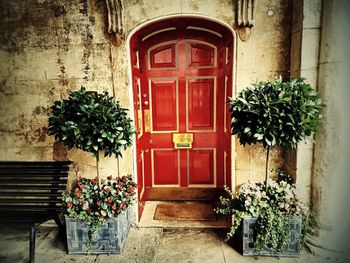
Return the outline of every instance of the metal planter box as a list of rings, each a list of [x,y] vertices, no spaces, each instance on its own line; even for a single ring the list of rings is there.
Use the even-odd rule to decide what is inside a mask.
[[[257,218],[251,217],[244,218],[241,226],[242,242],[242,254],[245,256],[254,256],[259,255],[266,256],[289,257],[298,257],[300,253],[300,241],[302,221],[302,217],[293,217],[290,221],[291,241],[289,244],[287,249],[283,252],[273,253],[271,249],[267,248],[263,249],[258,253],[255,248],[255,243],[254,245],[256,226]]]
[[[104,219],[106,220],[106,225],[99,228],[99,229],[96,235],[92,240],[92,245],[89,250],[88,242],[89,244],[88,236],[89,226],[80,220],[72,218],[65,216],[66,226],[68,253],[73,255],[78,254],[107,254],[112,253],[117,254],[121,253],[128,235],[130,227],[130,207],[117,217]]]

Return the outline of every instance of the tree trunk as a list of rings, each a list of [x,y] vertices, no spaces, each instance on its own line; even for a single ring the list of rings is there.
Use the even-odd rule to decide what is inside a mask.
[[[120,172],[119,161],[119,157],[117,157],[117,176],[120,177]]]
[[[98,151],[95,153],[96,161],[97,177],[98,184],[98,188],[101,189],[101,183],[99,173],[99,153]]]
[[[269,168],[269,159],[270,147],[268,144],[267,148],[266,159],[266,164],[265,179],[265,189],[267,192],[267,183]]]

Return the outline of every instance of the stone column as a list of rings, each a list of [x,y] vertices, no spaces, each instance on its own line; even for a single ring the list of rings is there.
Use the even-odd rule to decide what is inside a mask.
[[[319,51],[320,40],[321,12],[322,0],[293,0],[293,20],[292,33],[291,56],[291,76],[295,78],[304,77],[307,83],[316,88],[317,86]],[[286,167],[289,172],[295,175],[297,190],[298,188],[298,194],[304,203],[309,205],[310,201],[310,193],[312,173],[312,164],[313,150],[314,146],[311,139],[304,142],[299,143],[297,150],[287,152],[287,163]]]
[[[327,105],[323,112],[323,123],[315,137],[315,142],[313,172],[311,190],[311,201],[313,209],[317,214],[320,225],[320,236],[315,240],[315,244],[325,249],[320,249],[316,251],[332,257],[343,257],[348,259],[349,249],[350,222],[349,195],[350,180],[349,173],[349,148],[349,90],[349,52],[350,2],[345,0],[323,0],[322,17],[318,80],[318,92]],[[326,249],[344,252],[339,254]]]

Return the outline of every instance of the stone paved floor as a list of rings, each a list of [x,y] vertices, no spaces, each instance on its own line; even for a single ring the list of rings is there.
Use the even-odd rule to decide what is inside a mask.
[[[128,239],[122,254],[118,255],[82,256],[72,256],[67,254],[63,239],[56,227],[39,227],[37,235],[36,246],[36,263],[51,263],[91,262],[106,263],[113,262],[130,263],[207,263],[271,263],[275,262],[284,263],[318,263],[325,262],[329,263],[333,261],[313,256],[307,255],[303,253],[299,258],[276,258],[262,257],[257,260],[252,257],[243,257],[233,248],[223,240],[224,236],[223,230],[197,229],[175,229],[153,228],[132,228],[129,234]],[[28,258],[28,249],[29,245],[27,232],[5,228],[0,228],[0,263],[13,263],[27,262]]]

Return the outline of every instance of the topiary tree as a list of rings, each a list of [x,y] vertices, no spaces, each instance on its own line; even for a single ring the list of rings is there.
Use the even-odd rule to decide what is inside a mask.
[[[278,145],[295,148],[299,142],[311,135],[316,129],[321,117],[321,110],[324,105],[321,100],[316,94],[314,89],[302,79],[294,79],[284,82],[280,79],[276,79],[272,81],[262,82],[256,83],[240,92],[236,99],[229,99],[232,122],[231,126],[232,130],[232,134],[237,134],[241,145],[250,144],[262,143],[267,150],[266,157],[266,165],[265,182],[267,181],[268,173],[269,153],[271,147]]]
[[[55,136],[55,139],[62,142],[69,149],[74,147],[91,153],[95,156],[96,160],[98,185],[100,186],[99,168],[99,155],[100,151],[104,151],[104,156],[109,156],[122,157],[122,151],[132,145],[132,136],[134,132],[132,125],[132,121],[127,114],[127,109],[122,108],[118,102],[106,92],[100,94],[94,91],[89,91],[82,87],[79,91],[71,92],[67,100],[55,101],[51,108],[51,112],[49,116],[49,126],[48,133]]]

